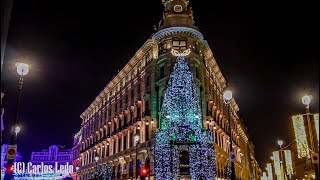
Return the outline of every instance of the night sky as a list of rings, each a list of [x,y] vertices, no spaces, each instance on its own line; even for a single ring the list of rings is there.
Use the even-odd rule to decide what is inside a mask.
[[[18,83],[18,77],[14,64],[22,58],[32,66],[25,80],[21,105],[21,119],[22,129],[18,136],[18,151],[22,152],[25,161],[29,160],[32,151],[37,151],[55,144],[65,145],[71,149],[74,135],[80,128],[81,120],[79,116],[90,104],[116,72],[123,67],[151,34],[154,24],[158,24],[162,17],[163,6],[160,0],[120,1],[64,1],[60,0],[36,1],[15,0],[14,2],[1,81],[1,89],[5,94],[3,101],[5,109],[4,121],[5,129],[4,142],[9,143],[9,128],[12,123]],[[319,112],[319,42],[317,38],[320,32],[317,26],[315,6],[304,2],[280,1],[236,1],[194,0],[190,2],[193,8],[195,21],[211,48],[222,73],[233,90],[242,115],[255,145],[257,159],[263,169],[273,150],[277,148],[276,139],[283,138],[286,144],[290,142],[288,125],[292,114],[305,112],[300,97],[306,93],[315,96],[311,105],[311,112]]]

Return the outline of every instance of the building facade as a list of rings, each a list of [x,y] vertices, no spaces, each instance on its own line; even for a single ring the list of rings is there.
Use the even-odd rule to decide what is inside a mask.
[[[80,152],[79,157],[75,158],[81,163],[78,173],[81,179],[92,179],[97,167],[106,164],[112,168],[112,176],[116,179],[128,179],[136,176],[136,158],[139,166],[146,163],[150,164],[150,179],[154,179],[154,151],[155,139],[154,135],[159,129],[159,123],[161,119],[161,108],[169,77],[176,59],[171,53],[171,48],[181,52],[190,48],[191,52],[186,58],[195,78],[197,90],[199,95],[202,117],[202,126],[204,130],[210,130],[213,134],[216,163],[216,178],[227,179],[228,151],[229,153],[228,119],[227,108],[223,100],[222,94],[226,87],[226,81],[221,72],[207,42],[193,21],[193,13],[187,0],[163,0],[164,10],[163,17],[156,32],[148,39],[118,74],[113,78],[85,111],[81,115],[82,120],[81,129],[82,133],[81,142],[76,145]],[[239,108],[236,101],[232,99],[230,110],[232,141],[237,160],[235,166],[237,179],[260,179],[261,171],[255,157],[254,148],[244,124],[238,114]],[[137,131],[140,135],[140,141],[136,147],[133,136]],[[100,157],[96,163],[95,159],[96,156]]]
[[[33,164],[41,164],[42,162],[47,165],[52,164],[50,165],[55,165],[56,161],[57,162],[60,164],[65,164],[67,163],[71,165],[72,164],[73,154],[72,150],[70,149],[64,149],[64,147],[62,146],[51,145],[48,149],[43,149],[42,151],[38,152],[32,152],[30,162]]]

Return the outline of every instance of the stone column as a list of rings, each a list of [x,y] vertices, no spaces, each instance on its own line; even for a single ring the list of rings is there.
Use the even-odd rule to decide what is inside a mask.
[[[125,170],[126,176],[122,176],[127,179],[128,178],[129,178],[130,163],[131,160],[133,160],[129,157],[131,156],[126,156],[124,159],[125,163],[126,171]]]

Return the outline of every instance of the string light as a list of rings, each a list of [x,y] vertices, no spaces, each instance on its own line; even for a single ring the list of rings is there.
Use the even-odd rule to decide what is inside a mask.
[[[281,174],[280,159],[279,151],[274,151],[273,154],[274,163],[275,173],[277,177],[278,180],[282,180],[283,179]]]
[[[292,159],[292,155],[290,150],[284,150],[285,158],[286,166],[287,174],[291,174],[292,176],[293,172]]]
[[[267,172],[268,178],[269,180],[273,180],[273,175],[272,168],[272,164],[271,163],[267,163]]]
[[[317,136],[318,140],[318,148],[319,146],[319,113],[315,113],[317,114],[314,114],[314,119],[316,131]]]
[[[172,54],[178,56],[172,72],[170,76],[166,92],[164,98],[161,110],[161,120],[160,129],[156,134],[155,157],[155,170],[156,180],[168,180],[179,179],[180,171],[180,146],[176,144],[179,142],[182,144],[189,143],[189,151],[190,179],[196,179],[211,180],[215,178],[215,164],[214,149],[212,139],[212,135],[210,131],[203,131],[201,109],[193,75],[184,57],[186,55],[191,52],[187,50],[182,53],[174,52]]]
[[[298,158],[307,157],[309,158],[310,156],[308,152],[308,148],[309,149],[307,140],[305,128],[304,123],[303,115],[293,115],[292,118],[294,129],[298,153]]]

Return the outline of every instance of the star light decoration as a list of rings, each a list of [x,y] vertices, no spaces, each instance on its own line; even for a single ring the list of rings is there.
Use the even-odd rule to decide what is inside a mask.
[[[161,110],[161,116],[160,129],[156,134],[155,157],[155,172],[156,180],[172,180],[179,179],[180,173],[180,161],[179,157],[180,153],[178,142],[183,144],[188,143],[189,151],[190,175],[190,179],[195,180],[199,179],[208,180],[214,179],[216,174],[215,167],[214,147],[213,144],[211,131],[203,131],[201,109],[193,75],[185,59],[185,57],[189,55],[191,51],[188,49],[180,53],[173,49],[171,51],[174,56],[177,56],[177,59],[172,72],[171,72],[166,92],[164,98]]]

